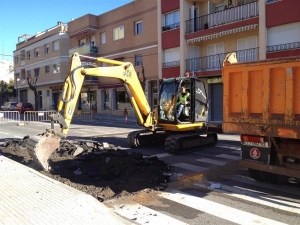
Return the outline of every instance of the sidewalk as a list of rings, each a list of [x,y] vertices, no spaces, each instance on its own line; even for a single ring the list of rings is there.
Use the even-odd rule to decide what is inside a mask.
[[[45,176],[34,170],[0,155],[0,217],[0,225],[16,224],[33,225],[31,224],[60,225],[105,224],[111,225],[118,224],[132,224],[116,214],[110,209],[91,196]]]
[[[97,120],[101,120],[105,121],[106,120],[119,121],[123,123],[125,122],[125,118],[124,116],[116,115],[112,115],[96,113],[92,115],[92,119],[95,120],[93,119]],[[128,116],[127,119],[128,123],[138,124],[137,123],[137,117],[135,116]]]

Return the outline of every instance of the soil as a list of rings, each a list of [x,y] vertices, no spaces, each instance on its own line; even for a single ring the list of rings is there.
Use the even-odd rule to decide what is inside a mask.
[[[167,187],[170,178],[169,167],[165,162],[160,160],[156,157],[145,157],[140,153],[132,153],[130,154],[126,151],[107,143],[100,143],[89,141],[71,140],[65,140],[61,141],[60,146],[49,158],[49,164],[51,168],[49,171],[44,171],[40,165],[33,160],[24,147],[28,135],[22,139],[7,139],[4,144],[0,146],[0,150],[1,154],[11,159],[29,167],[36,169],[45,175],[88,194],[101,201],[112,200],[110,199],[132,195],[139,195],[142,193],[162,190]]]

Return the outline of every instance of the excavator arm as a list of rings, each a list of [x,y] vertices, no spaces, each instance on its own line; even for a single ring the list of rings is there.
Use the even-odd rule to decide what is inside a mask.
[[[132,64],[128,62],[123,62],[99,57],[97,58],[85,56],[81,56],[75,53],[71,57],[69,74],[65,81],[62,96],[58,104],[58,112],[64,111],[63,117],[58,115],[57,118],[52,118],[61,124],[63,134],[67,134],[76,106],[81,90],[85,76],[103,77],[110,78],[115,78],[123,83],[128,94],[132,105],[137,115],[138,123],[149,129],[154,130],[156,124],[156,120],[153,116],[149,105],[139,80]],[[81,63],[80,57],[83,58],[87,58],[96,62],[100,62],[112,65],[107,67],[98,67],[90,68]]]
[[[50,115],[51,123],[51,129],[46,130],[44,134],[37,136],[33,136],[28,139],[26,146],[31,156],[42,165],[45,170],[49,170],[48,159],[50,156],[59,146],[61,138],[67,135],[77,104],[83,84],[85,76],[103,77],[110,78],[115,78],[123,83],[128,94],[132,105],[136,113],[137,117],[138,123],[151,130],[154,131],[157,123],[157,120],[152,113],[143,89],[132,64],[128,62],[124,62],[103,58],[101,57],[97,58],[86,56],[82,56],[75,52],[70,59],[70,66],[67,78],[65,80],[62,93],[58,105],[58,113]],[[59,123],[61,128],[61,133],[54,131],[54,123],[55,121]],[[92,63],[82,63],[80,58],[86,58],[95,61]],[[102,62],[112,66],[100,67],[96,66],[95,62],[101,63]],[[63,116],[61,113],[63,110]]]

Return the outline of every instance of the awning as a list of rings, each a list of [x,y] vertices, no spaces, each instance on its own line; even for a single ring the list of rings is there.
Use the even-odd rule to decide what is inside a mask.
[[[253,24],[251,25],[245,26],[236,28],[223,31],[208,35],[198,37],[189,39],[187,40],[187,44],[193,43],[196,42],[204,41],[212,39],[221,37],[222,36],[232,34],[249,30],[254,29],[256,29],[258,26],[258,24]]]
[[[89,28],[83,30],[70,34],[69,33],[69,38],[74,38],[72,37],[78,36],[92,32],[94,32],[99,31],[97,29]]]

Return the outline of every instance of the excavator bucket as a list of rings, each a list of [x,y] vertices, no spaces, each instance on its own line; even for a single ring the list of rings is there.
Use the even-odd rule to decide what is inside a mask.
[[[26,146],[27,150],[29,154],[33,159],[34,161],[38,163],[48,172],[49,168],[48,160],[51,154],[60,146],[60,142],[61,138],[54,132],[51,132],[51,130],[47,130],[44,134],[40,135],[32,136],[27,139]]]

